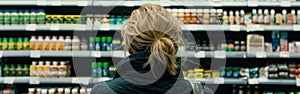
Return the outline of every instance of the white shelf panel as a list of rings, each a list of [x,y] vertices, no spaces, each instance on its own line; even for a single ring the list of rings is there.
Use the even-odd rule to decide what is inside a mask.
[[[208,78],[203,78],[201,79],[186,79],[194,83],[200,82],[204,84],[247,84],[247,80],[243,79],[229,78],[224,78],[224,83],[222,80],[221,83],[218,81],[216,81],[220,79]]]

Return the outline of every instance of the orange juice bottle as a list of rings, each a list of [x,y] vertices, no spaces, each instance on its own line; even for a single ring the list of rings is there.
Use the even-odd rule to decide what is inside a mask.
[[[50,61],[46,61],[46,65],[43,66],[44,76],[45,77],[51,77],[51,73],[50,69],[51,65],[50,64],[51,62]]]
[[[50,41],[51,50],[57,50],[57,43],[58,39],[57,41],[57,36],[53,36],[51,42]]]
[[[64,37],[63,36],[59,36],[59,40],[57,42],[57,50],[64,50]]]
[[[37,41],[36,42],[37,50],[43,50],[43,36],[39,36]]]
[[[51,41],[49,36],[46,36],[44,41],[43,42],[42,46],[43,44],[43,50],[50,50],[51,48],[50,47],[50,43]]]
[[[31,36],[30,43],[29,42],[30,47],[30,50],[37,50],[36,41],[37,43],[36,36]]]
[[[37,74],[38,77],[43,77],[44,75],[43,66],[44,68],[43,61],[39,61],[39,63],[36,69],[37,69],[38,76]]]

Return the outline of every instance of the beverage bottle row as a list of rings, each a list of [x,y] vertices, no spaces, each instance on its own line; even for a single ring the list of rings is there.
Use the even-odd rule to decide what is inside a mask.
[[[33,10],[0,10],[0,24],[44,24],[45,22],[45,10],[41,9],[37,10],[31,9]]]
[[[51,61],[32,61],[32,65],[30,65],[30,77],[69,77],[71,72],[71,66],[66,64],[68,63],[65,61],[59,61],[61,62],[56,61],[52,61],[52,63],[51,65]]]
[[[7,38],[8,37],[2,37],[4,38],[0,38],[0,49],[3,50],[29,50],[29,39],[27,37],[23,38],[21,37],[15,38],[11,37]]]
[[[92,62],[91,65],[91,73],[92,77],[113,77],[115,73],[116,69],[114,66],[110,66],[109,68],[109,63],[107,62]]]
[[[53,88],[49,87],[51,88],[30,88],[28,89],[28,93],[26,94],[90,94],[90,93],[92,89],[93,88],[87,88],[83,87],[79,88],[81,87],[77,87],[69,88],[71,87],[61,88]]]
[[[5,64],[3,70],[3,77],[16,77],[25,76],[29,76],[29,69],[27,64],[9,64]],[[17,65],[17,67],[15,66]],[[2,68],[1,69],[2,71]]]
[[[43,36],[38,36],[38,38],[35,37],[37,36],[32,36],[30,40],[30,50],[89,50],[94,51],[92,50],[101,51],[111,51],[112,49],[112,37],[90,37],[88,42],[86,39],[86,38],[79,39],[78,36],[73,36],[73,39],[71,39],[71,36],[66,36],[64,39],[64,36],[59,36],[59,38],[56,37],[58,36],[52,36],[52,40],[50,37],[51,36],[46,36],[44,39]]]
[[[283,9],[281,13],[277,12],[273,9],[270,10],[266,9],[253,9],[252,12],[247,13],[243,10],[238,11],[232,11],[234,10],[227,11],[220,9],[179,9],[173,8],[175,9],[166,9],[171,12],[173,16],[177,17],[179,21],[180,21],[184,24],[210,24],[237,25],[242,25],[247,24],[245,25],[254,24],[275,25],[287,25],[300,24],[300,10],[297,10],[297,14],[296,15],[296,10],[292,9],[290,13],[287,12],[287,10]]]

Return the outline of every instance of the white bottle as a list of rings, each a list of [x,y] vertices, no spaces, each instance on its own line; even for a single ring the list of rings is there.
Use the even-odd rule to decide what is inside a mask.
[[[59,71],[58,75],[59,73],[59,77],[66,77],[67,75],[67,68],[66,64],[65,66],[66,62],[62,61],[60,62],[60,66],[58,66]]]
[[[257,24],[258,22],[257,10],[255,9],[253,9],[252,12],[252,22],[253,24]]]
[[[39,36],[37,42],[36,41],[37,50],[43,50],[43,43],[44,39],[43,41],[43,36]]]
[[[264,24],[264,17],[262,9],[259,9],[258,12],[258,23],[260,24]]]
[[[35,77],[38,76],[37,71],[37,65],[36,67],[37,62],[36,61],[32,61],[32,65],[30,65],[30,75],[31,77]]]
[[[78,37],[79,36],[74,36],[72,40],[72,50],[79,50],[80,48],[80,41]]]
[[[72,94],[78,94],[78,89],[77,88],[73,88],[72,90]]]
[[[270,20],[270,24],[273,25],[275,24],[275,10],[273,8],[271,11]]]
[[[55,94],[55,89],[49,89],[48,91],[49,93],[47,94]]]
[[[36,94],[41,94],[42,89],[41,88],[37,88],[37,90]]]
[[[269,25],[270,23],[270,17],[268,9],[265,9],[264,12],[264,24]]]
[[[71,50],[72,43],[71,36],[66,36],[66,38],[64,44],[64,50]]]
[[[235,21],[236,25],[240,25],[240,15],[239,11],[235,11]]]
[[[29,88],[28,91],[29,91],[28,94],[34,94],[35,90],[34,88]]]
[[[47,91],[47,89],[42,89],[41,94],[48,94]]]
[[[233,11],[230,11],[229,14],[229,23],[230,25],[234,25],[235,19]]]
[[[53,61],[53,66],[52,64],[50,71],[51,69],[51,73],[52,77],[58,77],[59,73],[58,75],[59,68],[58,70],[58,61]]]
[[[283,23],[283,24],[287,24],[287,11],[285,9],[282,11]]]
[[[37,50],[36,41],[37,43],[36,36],[31,36],[30,42],[29,46],[30,44],[30,50]]]
[[[65,88],[64,90],[64,94],[71,94],[71,89],[69,88]]]
[[[64,47],[65,41],[63,36],[59,36],[59,40],[57,42],[57,50],[64,50]]]
[[[58,88],[57,90],[59,94],[63,94],[64,90],[63,88]]]
[[[50,50],[55,50],[53,51],[57,50],[57,43],[58,39],[57,41],[57,36],[52,36],[52,38],[50,44]]]
[[[43,50],[50,50],[51,48],[50,44],[51,40],[50,41],[50,36],[46,36],[44,40],[42,46],[43,44]]]

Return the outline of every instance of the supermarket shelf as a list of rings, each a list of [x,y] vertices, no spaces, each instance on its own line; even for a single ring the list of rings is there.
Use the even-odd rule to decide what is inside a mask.
[[[0,3],[0,5],[24,5],[37,6],[35,5],[40,6],[90,6],[92,5],[92,1],[91,0],[79,1],[70,1],[64,0],[66,1],[60,0],[28,0],[24,2],[25,1],[19,0],[1,0]]]
[[[259,81],[259,84],[274,85],[296,85],[296,80],[294,79],[269,79],[266,81]]]
[[[100,78],[84,77],[72,77],[56,78],[47,78],[31,77],[1,77],[0,79],[0,83],[8,84],[12,83],[10,84],[29,84],[27,83],[32,84],[85,84],[89,85],[87,84],[92,84],[103,81],[110,80],[110,78],[104,77]]]
[[[228,78],[206,78],[202,79],[186,79],[194,83],[201,82],[201,83],[210,84],[247,84],[247,80],[243,79]]]
[[[75,25],[68,24],[52,25],[48,24],[44,25],[29,24],[27,25],[0,25],[0,30],[11,31],[41,31],[39,30],[44,31],[44,30],[51,31],[61,31],[65,30],[70,31],[92,31],[90,30],[96,31],[100,30],[101,31],[120,30],[121,30],[122,26],[123,25],[99,25],[91,26],[93,25],[74,24]],[[183,31],[270,31],[274,30],[289,31],[299,31],[300,29],[300,25],[289,25],[291,26],[285,25],[253,25],[249,26],[241,25],[183,25],[181,26]]]

